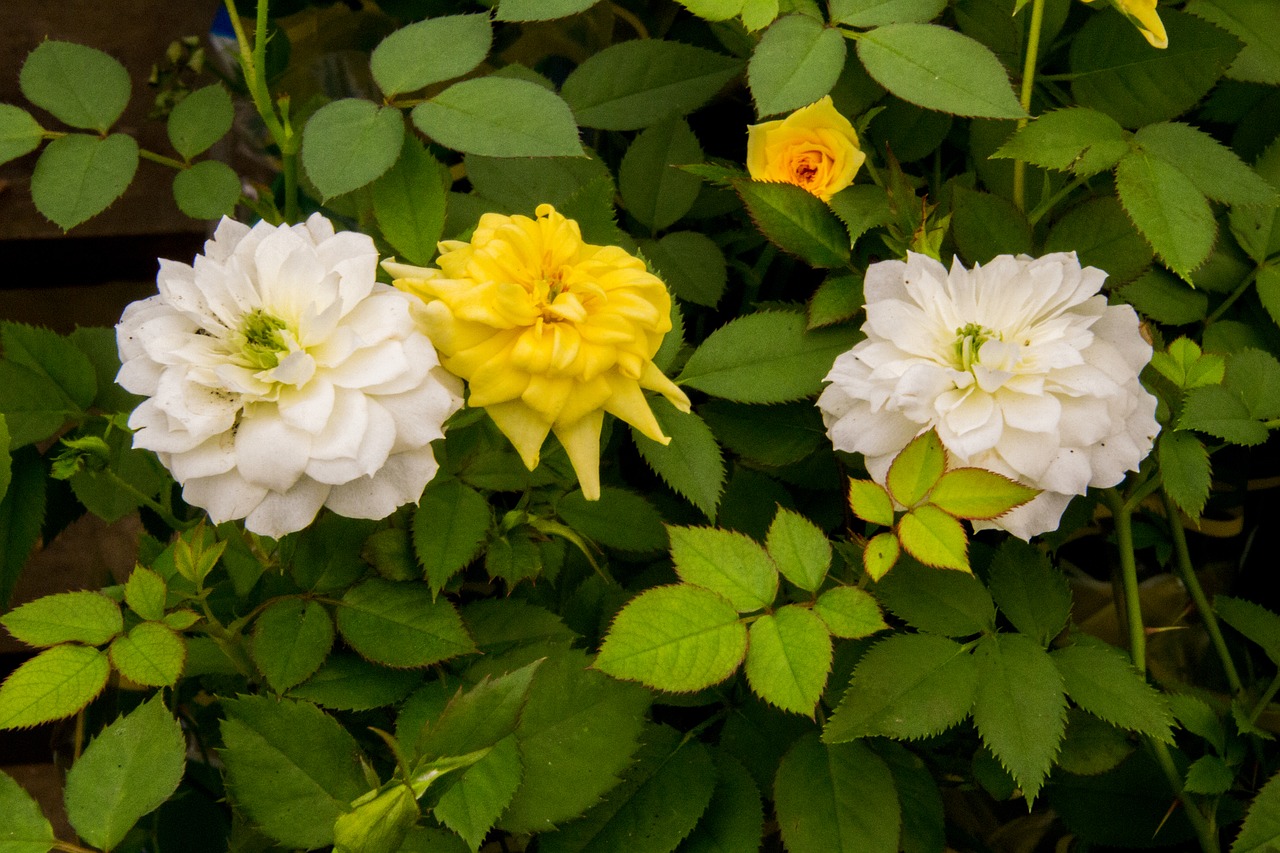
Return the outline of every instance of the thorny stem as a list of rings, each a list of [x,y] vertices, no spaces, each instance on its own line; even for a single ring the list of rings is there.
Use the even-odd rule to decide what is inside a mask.
[[[1250,723],[1254,723],[1261,714],[1274,698],[1277,692],[1280,692],[1280,672],[1278,672],[1271,682],[1266,690],[1252,710],[1249,713],[1248,718]]]
[[[154,512],[167,524],[175,530],[186,530],[195,526],[196,522],[192,521],[182,521],[175,516],[170,509],[153,498],[147,495],[122,478],[111,469],[101,472],[110,479],[117,488],[127,492]]]
[[[1044,14],[1044,0],[1033,0],[1029,32],[1021,86],[1020,103],[1024,112],[1029,114],[1038,60],[1038,54]],[[1025,209],[1025,161],[1019,159],[1014,161],[1013,187],[1014,203],[1020,211]],[[1018,118],[1017,127],[1019,131],[1027,125],[1028,118]]]

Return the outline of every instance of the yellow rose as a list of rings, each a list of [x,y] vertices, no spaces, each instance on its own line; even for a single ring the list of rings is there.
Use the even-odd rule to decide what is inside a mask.
[[[439,351],[444,368],[470,382],[469,406],[484,407],[501,431],[510,439],[530,471],[538,465],[541,446],[551,431],[565,448],[587,499],[599,498],[599,438],[605,412],[613,414],[653,440],[667,443],[642,390],[658,391],[681,411],[689,411],[689,399],[651,361],[670,328],[671,299],[664,283],[646,269],[645,263],[618,247],[584,243],[578,225],[545,204],[538,207],[535,219],[519,215],[484,214],[470,241],[440,242],[439,270],[386,262],[382,265],[395,279],[395,286],[423,300],[416,314],[420,325]]]
[[[1168,39],[1165,29],[1156,9],[1157,0],[1111,0],[1111,4],[1134,23],[1151,46],[1161,49],[1168,47]],[[1094,0],[1083,0],[1088,3]]]
[[[824,96],[819,101],[797,110],[784,119],[748,126],[747,167],[751,178],[758,181],[790,183],[799,186],[825,201],[841,190],[850,185],[865,159],[855,131],[850,122],[834,108],[830,96]]]

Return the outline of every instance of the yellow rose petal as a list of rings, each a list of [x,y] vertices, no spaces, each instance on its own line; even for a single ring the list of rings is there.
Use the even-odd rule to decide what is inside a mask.
[[[861,151],[856,132],[850,122],[836,110],[829,95],[796,111],[784,119],[760,123],[749,127],[746,164],[752,180],[795,184],[827,202],[836,193],[850,185],[865,160],[865,154]]]

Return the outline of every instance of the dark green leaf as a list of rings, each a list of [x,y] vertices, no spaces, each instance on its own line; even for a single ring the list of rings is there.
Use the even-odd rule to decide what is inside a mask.
[[[725,467],[720,449],[710,429],[696,414],[679,412],[664,398],[651,399],[651,408],[664,434],[672,439],[667,446],[648,438],[632,428],[632,437],[641,455],[649,466],[675,491],[686,498],[710,520],[714,520],[725,482]]]
[[[511,734],[497,743],[479,760],[455,776],[434,807],[433,814],[439,821],[461,835],[474,851],[478,849],[491,828],[516,792],[522,778],[522,765],[516,738]]]
[[[1280,417],[1280,364],[1272,355],[1259,349],[1245,348],[1233,353],[1226,366],[1224,386],[1239,395],[1254,418],[1265,420]]]
[[[1018,631],[1046,646],[1062,631],[1070,617],[1072,602],[1071,589],[1063,573],[1052,566],[1042,550],[1011,537],[1002,544],[992,563],[988,580],[990,592],[1000,610]]]
[[[403,119],[397,109],[378,106],[370,101],[357,98],[346,98],[326,104],[313,114],[304,127],[301,159],[308,176],[325,199],[331,198],[365,186],[386,172],[400,156],[404,135]]]
[[[1146,126],[1137,131],[1133,140],[1142,150],[1178,169],[1204,194],[1210,198],[1231,205],[1276,205],[1280,198],[1267,181],[1243,163],[1235,153],[1201,130],[1183,123],[1166,122]]]
[[[1156,451],[1165,489],[1177,505],[1193,520],[1200,517],[1208,497],[1211,481],[1211,472],[1208,452],[1199,438],[1187,431],[1162,431],[1157,441]]]
[[[1051,653],[1070,698],[1086,711],[1117,726],[1135,731],[1165,743],[1171,743],[1173,718],[1165,698],[1147,683],[1131,665],[1124,652],[1100,641],[1081,636],[1074,644]]]
[[[452,603],[438,599],[424,583],[398,583],[372,578],[353,588],[344,595],[337,616],[338,629],[351,647],[366,658],[394,667],[421,667],[476,650]]]
[[[802,188],[788,184],[738,180],[734,185],[746,206],[752,219],[763,234],[782,249],[817,267],[844,267],[849,261],[850,240],[846,230],[824,202]]]
[[[1280,32],[1276,28],[1269,4],[1256,0],[1191,0],[1184,9],[1189,12],[1213,23],[1242,40],[1245,46],[1227,71],[1226,76],[1231,79],[1280,86]]]
[[[773,405],[753,405],[714,399],[700,406],[699,412],[725,447],[738,455],[767,466],[784,466],[802,461],[827,441],[818,410],[806,401]]]
[[[641,241],[641,249],[655,272],[680,299],[713,308],[723,295],[727,281],[727,265],[723,252],[713,240],[700,232],[688,231],[675,231],[656,241]]]
[[[1191,429],[1203,432],[1234,444],[1249,446],[1260,444],[1267,440],[1268,431],[1265,426],[1253,418],[1246,405],[1239,395],[1222,386],[1210,385],[1191,389],[1186,396],[1177,427],[1181,429]]]
[[[314,674],[327,657],[332,646],[335,634],[332,620],[327,610],[317,602],[298,599],[278,599],[267,607],[255,621],[250,650],[256,664],[273,690],[282,693],[299,684]]]
[[[963,637],[992,630],[995,623],[995,609],[990,595],[977,578],[968,573],[934,569],[911,560],[904,560],[875,585],[875,593],[884,606],[917,629],[955,637]]]
[[[15,584],[28,557],[39,540],[45,512],[46,472],[39,456],[32,450],[22,450],[12,455],[10,483],[0,502],[0,608],[7,608]],[[0,380],[4,371],[0,370]]]
[[[501,21],[540,21],[561,18],[579,13],[593,7],[600,0],[498,0],[496,18]]]
[[[1121,296],[1143,314],[1161,323],[1172,325],[1184,325],[1204,320],[1208,310],[1208,297],[1205,292],[1191,288],[1185,283],[1159,269],[1153,269],[1121,290]]]
[[[1155,251],[1171,269],[1189,281],[1190,273],[1207,260],[1215,242],[1217,226],[1207,200],[1195,185],[1178,169],[1143,152],[1132,152],[1120,160],[1116,175],[1119,197],[1129,217],[1151,244]]]
[[[174,148],[184,159],[189,160],[207,150],[230,131],[234,118],[234,109],[230,95],[223,85],[216,83],[188,93],[174,108],[167,119],[167,131],[169,139]]]
[[[72,127],[96,130],[104,134],[121,115],[130,97],[131,85],[128,73],[122,64],[104,52],[84,45],[47,39],[27,56],[20,73],[19,84],[26,98]]]
[[[1078,775],[1097,775],[1111,770],[1134,752],[1134,744],[1130,741],[1128,733],[1074,706],[1068,712],[1068,722],[1061,750],[1057,758],[1057,764],[1063,771]]]
[[[641,132],[628,148],[619,168],[619,185],[624,205],[640,222],[654,231],[665,229],[685,215],[692,206],[700,190],[701,182],[696,176],[672,167],[703,162],[703,154],[697,139],[685,121],[677,117],[654,125]]]
[[[1062,171],[1070,170],[1081,176],[1088,176],[1111,168],[1131,149],[1122,127],[1108,115],[1085,107],[1070,107],[1043,114],[1013,135],[992,157],[1018,159],[1046,168]]]
[[[1252,802],[1239,833],[1231,848],[1231,853],[1266,853],[1280,845],[1280,774],[1276,774],[1264,785]]]
[[[629,552],[645,553],[663,550],[668,547],[668,537],[662,522],[662,515],[644,498],[633,491],[607,486],[602,488],[600,499],[596,501],[587,501],[580,490],[568,495],[557,503],[557,513],[575,530],[599,544]]]
[[[232,214],[241,196],[241,184],[239,176],[226,164],[212,160],[205,160],[175,175],[173,186],[174,198],[182,212],[195,219],[215,220]]]
[[[486,77],[467,80],[454,84],[438,95],[414,108],[411,119],[418,128],[443,146],[466,153],[497,157],[537,157],[584,156],[573,114],[563,100],[553,92],[526,80]]]
[[[946,6],[945,0],[830,0],[830,14],[833,21],[856,27],[870,27],[896,23],[926,23],[939,15]]]
[[[739,761],[722,752],[716,755],[717,780],[710,802],[693,831],[678,849],[679,853],[725,853],[758,849],[762,839],[763,827],[763,812],[760,793],[750,774]]]
[[[457,692],[442,710],[440,714],[424,728],[417,739],[419,755],[429,760],[463,755],[494,746],[514,732],[528,697],[532,681],[541,664],[537,661],[493,679],[486,677],[470,690]]]
[[[0,814],[5,815],[5,823],[0,828],[0,849],[6,853],[49,853],[56,841],[52,826],[33,797],[8,774],[0,771]]]
[[[1153,257],[1153,249],[1135,228],[1116,197],[1110,195],[1092,199],[1072,208],[1053,224],[1045,241],[1044,252],[1076,251],[1082,266],[1092,266],[1106,272],[1111,287],[1130,281],[1147,269]]]
[[[1264,607],[1248,600],[1221,595],[1216,595],[1213,604],[1215,613],[1228,624],[1254,643],[1258,644],[1273,663],[1280,665],[1280,617]]]
[[[27,111],[9,104],[0,104],[0,165],[37,149],[43,138],[43,130],[39,124]]]
[[[139,158],[137,142],[125,134],[116,134],[103,138],[80,134],[72,134],[51,141],[37,160],[31,183],[32,198],[38,210],[65,231],[102,212],[127,189],[136,171]]]
[[[957,187],[954,197],[951,225],[953,237],[961,254],[972,264],[984,264],[1000,254],[1028,254],[1032,249],[1031,227],[1024,214],[1006,199],[989,193],[975,192]]]
[[[415,551],[426,572],[427,578],[433,592],[438,594],[453,576],[474,559],[488,534],[492,519],[489,503],[478,492],[456,480],[438,478],[429,484],[420,501],[414,515],[413,538]]]
[[[492,41],[492,27],[486,14],[441,16],[413,23],[390,34],[373,51],[370,57],[370,70],[380,89],[389,97],[418,90],[428,85],[461,76],[474,69],[488,54]]]
[[[891,218],[888,197],[884,189],[873,184],[858,184],[846,188],[835,194],[828,202],[829,206],[846,227],[851,244],[870,229],[888,224]]]
[[[595,155],[585,157],[508,158],[467,155],[464,160],[467,177],[478,194],[498,206],[487,209],[533,216],[538,206],[544,203],[551,204],[559,209],[576,194],[588,187],[603,181],[612,187],[612,177],[607,167]]]
[[[779,17],[765,32],[753,52],[748,68],[748,80],[758,115],[762,117],[788,112],[813,103],[828,93],[835,84],[845,60],[846,51],[843,37],[838,29],[825,27],[822,21],[802,14]]]
[[[421,683],[421,675],[413,670],[396,670],[368,662],[354,654],[334,653],[329,656],[315,674],[289,691],[289,697],[308,700],[326,708],[344,711],[362,711],[394,705],[404,699]]]
[[[446,202],[443,168],[412,134],[406,134],[401,154],[395,165],[372,184],[373,213],[384,238],[407,262],[414,264],[428,264],[433,257],[444,225]]]

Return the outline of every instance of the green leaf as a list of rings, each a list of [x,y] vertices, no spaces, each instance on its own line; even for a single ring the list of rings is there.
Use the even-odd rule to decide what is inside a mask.
[[[1192,793],[1210,796],[1217,796],[1225,793],[1234,785],[1235,775],[1222,759],[1215,755],[1203,755],[1191,764],[1186,773],[1184,790]]]
[[[604,486],[597,501],[588,501],[580,490],[571,493],[557,503],[557,512],[563,520],[581,534],[602,545],[627,552],[644,553],[665,550],[669,542],[660,514],[645,498],[634,492],[620,488]]]
[[[825,743],[841,743],[863,737],[880,735],[897,739],[917,739],[937,734],[964,720],[973,704],[978,680],[977,668],[973,658],[960,644],[946,638],[928,634],[898,634],[880,642],[869,650],[859,663],[846,693],[824,728],[823,739]]]
[[[804,516],[788,509],[780,508],[768,531],[766,544],[769,555],[783,576],[799,587],[810,592],[816,592],[825,578],[831,563],[832,553],[829,540],[820,528]]]
[[[887,628],[878,603],[869,593],[856,587],[838,586],[821,593],[814,606],[814,611],[823,621],[832,635],[843,638],[858,639]]]
[[[963,34],[944,27],[919,23],[900,23],[882,26],[862,35],[857,42],[857,52],[863,64],[874,79],[891,92],[904,100],[922,107],[956,115],[997,118],[1023,118],[1025,114],[1014,95],[1003,66],[987,47]]]
[[[25,728],[72,715],[92,701],[105,687],[110,670],[107,655],[94,648],[72,644],[62,644],[46,650],[15,669],[0,687],[0,729]]]
[[[127,105],[132,90],[128,73],[122,64],[104,52],[84,45],[46,39],[27,56],[20,73],[19,84],[23,94],[29,101],[51,113],[62,122],[76,128],[96,130],[104,134],[117,121]]]
[[[0,502],[0,608],[7,607],[15,584],[28,557],[39,540],[45,512],[46,473],[43,462],[33,449],[17,451],[12,456],[9,486]],[[0,369],[5,364],[0,360]],[[4,371],[0,370],[0,381]]]
[[[116,476],[112,477],[87,468],[74,474],[69,481],[77,498],[89,510],[108,522],[114,522],[135,511],[146,501],[138,495],[155,496],[172,482],[153,453],[133,448],[129,431],[115,429],[106,435],[108,469]],[[127,483],[133,490],[121,488],[120,481]]]
[[[159,620],[164,617],[167,599],[167,585],[164,579],[154,571],[138,565],[131,572],[124,589],[125,601],[131,610],[146,620]]]
[[[800,258],[812,266],[825,268],[846,266],[849,261],[850,241],[846,229],[822,200],[801,188],[790,184],[740,180],[733,183],[751,218],[762,233],[783,250]]]
[[[696,231],[677,231],[664,235],[659,241],[641,241],[640,246],[652,269],[679,299],[714,308],[724,293],[727,282],[727,264],[722,249],[709,237]]]
[[[1009,201],[999,196],[957,187],[955,191],[951,224],[952,235],[961,254],[972,264],[984,264],[1001,254],[1028,254],[1032,249],[1032,231],[1025,215]]]
[[[4,853],[48,853],[53,849],[56,839],[51,825],[32,796],[8,774],[0,771],[0,814],[5,815],[5,823],[0,828],[0,850]]]
[[[1200,191],[1211,199],[1232,205],[1276,205],[1280,198],[1268,182],[1239,159],[1233,151],[1199,129],[1183,123],[1165,122],[1144,127],[1137,131],[1133,140],[1143,151],[1181,171]]]
[[[1153,50],[1139,33],[1118,14],[1108,9],[1091,16],[1072,39],[1070,47],[1071,90],[1079,105],[1104,112],[1125,127],[1134,128],[1174,118],[1187,111],[1209,91],[1238,53],[1241,44],[1231,35],[1205,21],[1169,8],[1160,8],[1160,16],[1170,40],[1167,49]]]
[[[10,104],[0,104],[0,165],[35,150],[43,139],[43,130],[39,124],[26,110]]]
[[[1120,293],[1123,299],[1131,304],[1144,315],[1161,323],[1172,325],[1185,325],[1203,320],[1208,312],[1208,295],[1202,291],[1193,289],[1183,282],[1159,269],[1152,269],[1140,278],[1123,288]]]
[[[68,819],[80,837],[95,847],[106,850],[115,848],[139,819],[162,805],[176,790],[183,777],[186,754],[186,742],[180,725],[165,707],[163,695],[159,693],[107,727],[93,739],[67,775],[65,795]]]
[[[207,150],[230,131],[234,118],[234,109],[231,98],[226,88],[219,82],[191,92],[175,105],[167,121],[167,133],[172,146],[185,160],[189,160]]]
[[[807,305],[807,328],[811,330],[840,323],[856,316],[863,308],[864,299],[862,275],[853,274],[832,274],[827,277],[814,293]]]
[[[678,849],[682,853],[729,853],[733,851],[757,850],[761,844],[763,832],[763,811],[760,792],[750,774],[740,762],[722,751],[716,757],[718,776],[710,801],[694,829]]]
[[[5,416],[0,412],[0,501],[2,501],[8,490],[12,477],[12,457],[9,449],[10,437]],[[6,607],[5,603],[0,598],[0,608]]]
[[[714,685],[728,678],[737,668],[747,651],[748,633],[733,605],[715,592],[688,584],[651,588],[632,599],[616,616],[602,644],[595,668],[616,678],[639,681],[651,687],[672,692],[690,692]]]
[[[1093,715],[1120,727],[1135,731],[1162,742],[1171,743],[1173,718],[1165,698],[1147,683],[1131,665],[1123,652],[1100,641],[1079,637],[1073,645],[1053,651],[1051,655],[1062,676],[1068,694],[1075,703]]]
[[[561,92],[581,126],[611,130],[631,130],[648,127],[670,117],[686,115],[707,102],[741,71],[741,61],[704,49],[662,39],[640,39],[620,42],[605,48],[591,56],[570,73]]]
[[[368,793],[355,802],[353,809],[338,816],[334,826],[334,850],[344,853],[387,853],[404,850],[403,843],[421,814],[413,789],[402,782],[397,782],[370,799]]]
[[[674,526],[668,528],[675,571],[682,580],[723,596],[738,612],[747,613],[766,608],[772,604],[778,589],[778,571],[768,553],[755,541],[740,533],[718,529]]]
[[[897,503],[907,507],[913,507],[920,503],[938,483],[946,467],[947,454],[936,431],[931,430],[914,438],[900,451],[891,464],[886,477],[886,487],[888,492]]]
[[[464,838],[473,850],[478,850],[487,834],[511,800],[519,786],[522,775],[522,765],[516,738],[511,734],[496,743],[479,761],[452,778],[452,783],[440,797],[432,811],[437,819]]]
[[[249,649],[255,663],[272,689],[280,694],[301,683],[315,673],[328,656],[335,636],[333,623],[327,610],[317,602],[294,598],[273,601],[256,619]]]
[[[152,687],[166,687],[174,685],[182,673],[186,657],[186,646],[182,638],[167,626],[159,622],[144,622],[135,626],[126,633],[112,641],[109,651],[111,662],[122,676],[140,685]]]
[[[1251,641],[1259,645],[1272,662],[1280,666],[1280,617],[1264,607],[1248,600],[1221,595],[1216,595],[1213,602],[1214,611],[1220,618]]]
[[[974,652],[978,673],[978,684],[973,707],[974,722],[984,742],[1018,783],[1029,803],[1034,801],[1046,778],[1064,735],[1067,705],[1062,679],[1049,655],[1035,639],[1019,634],[1000,633],[987,636],[980,640]]]
[[[1267,4],[1253,0],[1193,0],[1186,5],[1185,10],[1214,24],[1238,37],[1245,45],[1225,74],[1229,79],[1272,85],[1280,85],[1280,33],[1276,29]]]
[[[1272,254],[1280,249],[1280,221],[1277,217],[1277,209],[1270,207],[1235,207],[1230,210],[1228,215],[1231,229],[1239,244],[1252,261],[1261,264]],[[1256,160],[1253,167],[1255,172],[1265,178],[1273,188],[1280,189],[1280,145],[1273,142]],[[1271,270],[1274,278],[1274,268],[1264,266],[1259,275],[1266,270]],[[1279,312],[1267,308],[1274,319]],[[1259,294],[1263,292],[1259,281]]]
[[[725,399],[746,403],[778,403],[801,399],[817,393],[836,356],[851,348],[858,335],[856,330],[846,327],[806,331],[803,315],[789,312],[761,312],[736,318],[713,332],[689,358],[676,382]]]
[[[1256,288],[1260,300],[1274,322],[1280,325],[1280,266],[1265,265],[1258,269],[1256,280]]]
[[[785,605],[772,613],[763,615],[752,624],[749,631],[749,643],[744,670],[752,689],[764,700],[783,710],[812,717],[827,681],[832,659],[831,635],[822,619],[811,610],[794,605]]]
[[[498,0],[496,18],[501,21],[540,21],[561,18],[579,13],[593,7],[600,0]]]
[[[1044,168],[1073,172],[1083,177],[1110,169],[1131,149],[1122,126],[1108,115],[1086,107],[1070,107],[1043,114],[1013,135],[993,154],[993,158],[1019,159]]]
[[[804,460],[828,442],[823,429],[821,415],[813,405],[806,401],[785,404],[760,406],[719,400],[702,404],[698,410],[724,446],[738,455],[770,467],[787,466]]]
[[[353,654],[335,653],[330,655],[312,677],[288,691],[289,697],[308,700],[326,708],[343,711],[365,711],[397,704],[421,684],[421,676],[417,671],[391,669],[371,663]]]
[[[1209,494],[1211,479],[1211,472],[1208,452],[1199,438],[1189,432],[1164,430],[1157,440],[1156,451],[1165,490],[1178,506],[1193,520],[1200,517]]]
[[[675,491],[686,498],[710,520],[714,520],[724,486],[725,468],[720,449],[710,429],[695,413],[681,413],[664,398],[650,399],[650,406],[664,434],[671,438],[669,445],[663,445],[641,434],[632,427],[631,433],[638,450],[648,465]]]
[[[865,521],[890,528],[895,520],[892,499],[884,487],[870,480],[860,480],[851,478],[849,482],[849,505],[854,514]]]
[[[457,692],[434,720],[425,727],[418,738],[418,753],[429,760],[466,754],[495,746],[514,732],[528,697],[532,682],[541,664],[537,661],[492,679],[485,677],[470,690]]]
[[[996,614],[991,596],[976,577],[968,573],[936,570],[908,558],[876,584],[875,594],[885,607],[917,629],[953,637],[965,637],[994,630]]]
[[[951,515],[961,518],[979,520],[993,519],[1018,506],[1025,504],[1038,494],[1038,490],[1024,485],[999,474],[980,468],[959,468],[943,473],[929,494],[929,502]]]
[[[223,216],[230,216],[241,197],[241,181],[235,171],[225,164],[214,160],[205,160],[188,169],[179,172],[174,176],[173,189],[175,201],[182,212],[195,219],[215,220]]]
[[[249,696],[222,702],[226,717],[220,725],[224,746],[218,751],[226,767],[227,786],[235,802],[266,835],[288,847],[311,849],[332,843],[334,822],[367,787],[360,765],[361,752],[353,736],[339,723],[309,703]]]
[[[428,586],[418,583],[398,583],[372,578],[349,590],[343,597],[337,616],[338,629],[350,646],[364,657],[392,667],[421,667],[475,651],[475,647],[452,604],[446,600],[437,600]]]
[[[411,119],[418,128],[443,146],[466,153],[497,157],[529,157],[584,156],[573,114],[566,103],[553,92],[526,80],[483,77],[456,83],[413,110]]]
[[[1072,602],[1071,589],[1063,573],[1051,565],[1046,555],[1040,549],[1011,537],[1003,543],[993,559],[988,580],[990,592],[1000,610],[1018,631],[1046,646],[1062,631],[1070,617]]]
[[[619,186],[625,208],[643,224],[654,231],[665,229],[688,213],[700,191],[701,183],[699,177],[672,167],[703,162],[704,156],[696,137],[683,119],[677,117],[651,126],[639,134],[628,148],[619,168]]]
[[[487,536],[492,522],[492,512],[488,502],[480,493],[456,480],[435,478],[427,487],[414,514],[413,541],[416,554],[426,573],[432,592],[438,594],[452,577],[475,558]]]
[[[1231,853],[1266,853],[1280,844],[1280,772],[1271,778],[1262,788],[1252,802],[1239,833],[1231,847]]]
[[[1225,386],[1240,395],[1253,418],[1264,420],[1280,417],[1280,364],[1272,355],[1259,349],[1245,348],[1234,353],[1227,363],[1225,374]]]
[[[119,606],[115,601],[98,592],[78,591],[44,596],[20,606],[0,617],[0,622],[15,639],[35,647],[47,647],[66,642],[78,642],[90,645],[100,645],[109,641],[123,630],[123,620]]]
[[[862,743],[823,744],[814,734],[806,734],[795,743],[783,758],[778,770],[774,791],[778,822],[786,847],[792,853],[896,853],[899,848],[901,813],[893,777],[887,765]]]
[[[967,536],[963,527],[957,519],[931,504],[927,504],[910,509],[898,522],[896,533],[904,549],[916,559],[927,565],[942,569],[952,569],[970,573],[967,549],[968,545]]]
[[[1112,770],[1134,752],[1134,746],[1126,732],[1078,708],[1071,708],[1068,712],[1068,721],[1064,738],[1056,763],[1064,771],[1078,775],[1098,775]]]
[[[863,562],[865,570],[872,579],[877,581],[884,577],[897,562],[901,554],[901,547],[897,534],[891,531],[886,531],[875,536],[867,542],[863,555]]]
[[[374,49],[370,57],[370,70],[381,91],[389,97],[423,88],[428,85],[461,76],[471,71],[486,58],[492,43],[492,27],[486,14],[441,16],[411,24],[390,34]]]
[[[77,348],[88,357],[96,375],[97,392],[91,405],[106,412],[131,412],[144,398],[126,391],[115,384],[114,380],[121,366],[118,354],[116,334],[114,328],[94,327],[77,327],[69,337]]]
[[[137,142],[125,134],[116,134],[103,138],[79,134],[73,134],[52,140],[39,157],[32,175],[31,191],[34,204],[42,214],[65,231],[102,212],[127,189],[136,171],[139,158]]]
[[[1185,279],[1208,258],[1216,238],[1216,223],[1208,203],[1203,194],[1179,169],[1144,152],[1132,152],[1120,160],[1116,174],[1118,194],[1128,216],[1151,244],[1157,254],[1172,270]]]
[[[945,0],[830,0],[830,14],[832,21],[856,27],[871,27],[897,23],[926,23],[941,14],[946,5]]]
[[[346,98],[324,105],[307,120],[303,133],[301,159],[308,176],[325,199],[344,194],[369,184],[390,169],[400,155],[404,136],[404,125],[399,110],[377,105],[361,98]]]
[[[667,726],[650,730],[633,766],[629,769],[621,784],[603,801],[577,820],[552,833],[540,837],[539,844],[544,853],[658,853],[674,850],[682,839],[692,831],[711,799],[716,779],[715,768],[705,747],[696,738],[682,743],[679,733]]]
[[[802,14],[779,17],[766,31],[753,51],[748,67],[748,83],[760,117],[788,112],[813,103],[831,91],[844,64],[846,52],[844,39],[839,30],[824,26],[822,21]]]
[[[1177,426],[1179,430],[1195,429],[1234,444],[1249,446],[1266,442],[1268,432],[1265,426],[1253,418],[1246,405],[1239,395],[1220,385],[1209,385],[1190,389],[1185,398],[1183,407]]]

